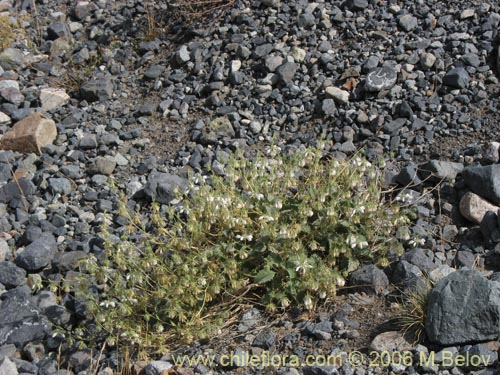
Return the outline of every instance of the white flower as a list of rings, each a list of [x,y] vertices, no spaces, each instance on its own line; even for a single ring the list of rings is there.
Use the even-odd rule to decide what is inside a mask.
[[[252,241],[253,237],[252,233],[247,235],[236,235],[236,239],[238,239],[240,241]]]
[[[274,221],[274,218],[271,216],[267,215],[263,215],[259,217],[259,221],[268,222]]]
[[[307,309],[311,309],[313,307],[313,303],[311,297],[307,295],[306,295],[303,300],[304,304]]]
[[[279,201],[276,201],[274,205],[275,205],[275,208],[280,209],[282,208],[282,202],[278,200]]]
[[[345,279],[343,277],[339,276],[338,275],[335,281],[337,286],[342,287],[345,285]]]
[[[357,245],[357,240],[355,236],[352,235],[348,237],[346,241],[347,245],[349,245],[353,250]]]

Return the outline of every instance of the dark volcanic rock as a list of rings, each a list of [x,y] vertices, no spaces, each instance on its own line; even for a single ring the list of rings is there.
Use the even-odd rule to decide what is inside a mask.
[[[113,84],[109,78],[102,77],[100,78],[91,80],[83,84],[80,91],[82,98],[91,102],[101,100],[99,101],[103,101],[111,99],[113,94]]]
[[[149,176],[144,191],[151,199],[160,203],[167,204],[171,202],[176,197],[177,191],[184,191],[187,187],[188,181],[185,179],[176,175],[168,174],[169,173],[152,172]]]
[[[29,294],[29,289],[20,287],[16,289],[11,290],[4,300],[0,302],[0,346],[6,344],[13,344],[20,349],[27,343],[45,338],[51,331],[47,319],[41,315],[31,298]]]
[[[477,271],[468,269],[461,269],[440,280],[431,292],[427,309],[426,330],[427,336],[431,342],[446,346],[498,339],[500,332],[500,283],[484,279]]]
[[[376,92],[389,89],[396,83],[397,79],[397,73],[393,68],[385,66],[377,69],[369,73],[366,78],[365,86],[365,90],[369,92]]]
[[[28,271],[37,271],[47,266],[51,261],[57,251],[57,244],[53,235],[49,233],[43,233],[40,237],[26,247],[16,258],[16,264]]]
[[[464,68],[454,68],[447,72],[443,79],[443,83],[448,86],[459,89],[468,88],[470,80],[470,76]]]
[[[468,167],[464,169],[463,174],[464,180],[467,185],[473,192],[490,201],[498,205],[500,204],[500,165],[496,164],[496,165]]]
[[[389,281],[385,273],[380,269],[374,265],[367,265],[352,273],[350,277],[350,285],[355,286],[357,290],[360,290],[369,293],[374,294],[378,294],[385,290],[389,284]]]
[[[23,269],[8,261],[0,262],[0,283],[4,285],[7,289],[23,285],[26,281],[26,271]]]

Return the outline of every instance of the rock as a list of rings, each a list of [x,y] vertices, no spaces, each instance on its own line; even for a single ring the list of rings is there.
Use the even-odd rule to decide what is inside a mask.
[[[492,204],[478,195],[471,192],[467,192],[462,198],[459,205],[460,213],[468,220],[476,224],[480,224],[482,222],[483,218],[488,211],[497,212],[500,208],[497,206]]]
[[[403,260],[397,262],[391,277],[391,282],[399,288],[404,293],[419,292],[423,292],[428,290],[428,286],[426,282],[423,274],[418,267]]]
[[[431,53],[423,52],[420,56],[420,63],[424,69],[429,69],[433,67],[436,61],[436,57],[435,55]]]
[[[246,332],[257,325],[262,317],[260,312],[258,309],[252,308],[250,309],[244,313],[238,326],[238,331],[241,332]]]
[[[347,104],[349,101],[349,96],[350,96],[349,92],[338,88],[336,87],[330,86],[325,89],[325,91],[326,95],[334,99],[337,103],[342,104]]]
[[[369,6],[368,0],[348,0],[347,2],[346,0],[346,5],[351,9],[356,11],[360,11],[363,10]]]
[[[161,65],[154,65],[150,67],[149,67],[147,71],[144,74],[145,77],[149,79],[156,79],[160,77],[163,73],[165,71],[165,67]]]
[[[34,304],[29,291],[26,287],[20,287],[10,291],[0,303],[0,345],[13,344],[19,349],[23,348],[27,343],[39,340],[43,340],[51,331],[48,320],[42,315]]]
[[[312,13],[306,12],[300,15],[297,22],[300,28],[307,28],[313,26],[317,23],[316,20],[316,19]]]
[[[230,120],[226,117],[220,117],[211,121],[207,126],[202,129],[201,136],[201,141],[205,143],[209,143],[216,144],[218,140],[227,137],[231,138],[235,136],[235,132],[232,125]]]
[[[445,264],[440,266],[439,266],[428,273],[428,276],[432,283],[436,284],[439,281],[450,274],[456,271],[457,270]]]
[[[418,26],[418,19],[410,14],[405,14],[399,18],[398,24],[404,31],[408,32],[414,29]]]
[[[148,178],[148,181],[144,189],[145,194],[153,200],[166,205],[176,198],[177,192],[182,192],[186,190],[189,182],[185,179],[176,175],[158,172],[151,172]]]
[[[70,96],[66,93],[64,89],[50,88],[43,88],[40,92],[40,99],[42,111],[46,111],[47,112],[56,109],[65,105],[69,102]]]
[[[25,178],[21,178],[16,181],[12,181],[3,186],[0,190],[0,203],[8,203],[14,200],[19,199],[23,199],[32,195],[33,195],[36,190],[36,188],[32,181]]]
[[[463,172],[463,178],[468,187],[475,193],[495,204],[500,205],[500,167],[499,163],[494,165],[466,167]]]
[[[269,72],[275,72],[277,68],[283,64],[283,59],[281,56],[271,55],[266,57],[264,61],[264,65]]]
[[[439,182],[443,180],[447,180],[451,181],[455,180],[456,176],[462,172],[464,168],[463,163],[458,163],[446,161],[436,160],[432,160],[420,166],[419,167],[419,173],[422,179],[427,180],[434,182]]]
[[[11,120],[11,118],[6,114],[2,112],[0,112],[0,125],[5,125],[10,124]]]
[[[56,22],[48,26],[47,31],[47,35],[49,40],[55,40],[61,37],[67,37],[71,35],[71,33],[68,27],[68,25],[62,22]]]
[[[411,338],[406,336],[403,332],[395,331],[387,331],[389,332],[384,332],[376,336],[371,343],[369,347],[370,350],[380,352],[400,352],[409,351],[413,349],[412,342],[415,341]]]
[[[91,173],[94,174],[111,175],[116,167],[117,164],[115,160],[110,157],[98,157],[94,160],[94,164],[91,168]]]
[[[489,163],[493,163],[494,164],[499,162],[500,156],[499,149],[500,151],[500,144],[499,142],[495,142],[493,141],[488,144],[484,152],[484,160]]]
[[[175,59],[178,64],[181,65],[185,64],[190,61],[190,56],[187,46],[183,45],[176,53],[175,55]]]
[[[28,116],[14,124],[13,128],[6,133],[0,141],[0,149],[17,151],[25,153],[34,153],[41,154],[41,149],[50,144],[57,138],[57,129],[55,125],[55,122],[48,117],[40,113],[34,113]]]
[[[335,115],[336,108],[335,103],[333,99],[324,99],[322,102],[321,109],[322,113],[327,116],[331,116]]]
[[[7,255],[9,251],[9,247],[7,242],[2,238],[0,238],[0,262],[3,262],[6,258]]]
[[[23,268],[28,271],[37,271],[49,265],[57,251],[57,244],[53,235],[49,233],[42,233],[42,235],[30,244],[16,257],[15,261],[16,265]]]
[[[90,9],[89,8],[89,1],[78,1],[78,2],[73,10],[73,13],[77,20],[84,20],[89,14]]]
[[[79,147],[84,150],[89,150],[97,148],[98,144],[97,142],[97,138],[95,134],[85,133],[82,137],[79,142]]]
[[[477,271],[468,269],[461,269],[447,276],[437,283],[430,294],[427,310],[427,316],[425,327],[428,339],[432,342],[443,346],[467,344],[473,342],[479,342],[498,339],[500,332],[500,283],[486,280]]]
[[[277,74],[280,80],[283,84],[288,84],[292,82],[298,68],[296,64],[293,62],[286,62],[277,69]]]
[[[271,349],[275,344],[276,338],[277,336],[275,332],[271,331],[263,331],[258,334],[257,335],[253,341],[252,346],[261,347],[259,348],[267,349]]]
[[[486,246],[490,247],[495,245],[495,244],[500,242],[500,229],[498,225],[498,218],[496,212],[489,211],[485,213],[480,224],[480,229],[484,239]]]
[[[26,271],[23,269],[8,261],[0,262],[0,283],[4,285],[8,289],[17,287],[22,285],[26,283]]]
[[[18,375],[18,371],[16,365],[8,358],[10,357],[4,357],[4,358],[0,360],[0,375]]]
[[[12,48],[5,48],[0,54],[0,65],[3,69],[8,70],[15,70],[24,66],[24,56],[22,52],[18,49]]]
[[[113,86],[112,81],[106,77],[102,77],[98,79],[93,79],[88,81],[81,86],[80,93],[82,98],[90,102],[99,101],[103,101],[110,100],[113,95]]]
[[[447,86],[454,88],[459,89],[467,88],[469,85],[470,77],[467,71],[463,68],[453,68],[446,73],[443,79],[443,83]]]
[[[149,363],[145,366],[141,372],[141,375],[162,375],[166,373],[169,373],[172,368],[173,367],[171,363],[164,361],[159,360],[157,361],[153,361]]]
[[[298,47],[294,46],[291,51],[291,54],[295,62],[300,63],[301,63],[305,60],[306,56],[306,52],[305,50]]]
[[[426,251],[421,248],[415,248],[408,251],[401,256],[401,260],[404,260],[418,267],[422,272],[428,273],[437,267],[437,266],[433,261],[431,257],[432,255],[432,251]]]
[[[374,265],[367,265],[353,272],[350,277],[350,285],[355,286],[357,290],[372,294],[379,294],[387,288],[389,284],[389,280],[384,272]]]
[[[58,194],[67,195],[71,194],[72,189],[71,182],[67,179],[62,177],[60,178],[49,178],[48,181],[49,186],[53,194]]]
[[[369,92],[378,92],[382,90],[386,90],[391,88],[396,83],[397,79],[397,73],[393,68],[386,66],[379,68],[372,71],[367,75],[365,85],[365,90]]]

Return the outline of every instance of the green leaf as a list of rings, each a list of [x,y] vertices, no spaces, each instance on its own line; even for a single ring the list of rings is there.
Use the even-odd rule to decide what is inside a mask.
[[[266,283],[270,281],[274,278],[275,274],[275,272],[271,270],[267,269],[262,269],[254,278],[254,282],[257,284],[262,284]]]

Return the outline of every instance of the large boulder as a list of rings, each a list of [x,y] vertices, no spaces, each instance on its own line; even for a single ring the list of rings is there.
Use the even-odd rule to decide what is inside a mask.
[[[463,174],[464,180],[468,187],[475,193],[497,205],[500,205],[500,164],[493,164],[495,165],[469,167],[464,169]]]
[[[499,339],[500,331],[500,283],[483,278],[478,271],[464,268],[445,277],[438,282],[430,294],[427,309],[427,316],[425,327],[428,339],[434,343],[445,346],[458,345],[475,342],[480,342]]]

